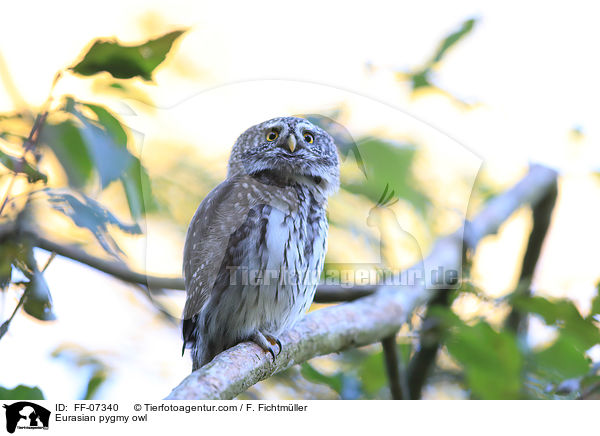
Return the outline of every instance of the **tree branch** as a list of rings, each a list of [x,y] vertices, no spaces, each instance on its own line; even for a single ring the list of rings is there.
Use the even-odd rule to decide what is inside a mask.
[[[101,258],[91,255],[79,247],[71,245],[64,245],[45,238],[31,231],[27,231],[27,236],[35,246],[82,263],[127,282],[139,284],[147,286],[151,289],[166,289],[185,290],[183,278],[179,277],[164,277],[148,275],[131,270],[125,263]]]
[[[430,313],[437,307],[448,307],[449,303],[449,289],[443,289],[436,292],[435,296],[430,300],[419,336],[419,348],[414,354],[409,363],[408,370],[409,392],[409,399],[420,399],[423,387],[430,370],[434,364],[441,342],[442,333],[440,323]]]
[[[256,345],[247,341],[218,354],[213,361],[187,376],[165,399],[231,399],[256,383],[295,364],[303,362],[313,357],[380,341],[396,332],[416,305],[426,301],[430,294],[423,284],[403,287],[381,286],[374,295],[364,297],[352,302],[338,305],[311,312],[280,337],[284,349],[274,362]],[[526,176],[510,190],[492,199],[465,229],[465,237],[471,247],[475,247],[482,238],[497,231],[501,224],[519,207],[526,204],[535,204],[540,200],[555,181],[557,176],[555,171],[535,164]],[[461,270],[463,236],[461,231],[438,240],[425,262],[426,274],[440,266],[447,270]]]
[[[517,288],[514,294],[529,295],[533,276],[550,223],[556,200],[558,191],[556,180],[549,188],[544,196],[533,208],[533,225],[530,233],[526,250],[523,260]],[[506,320],[506,327],[515,332],[524,331],[526,327],[522,314],[513,307],[509,315]]]
[[[363,285],[358,285],[349,287],[345,287],[341,285],[328,285],[322,284],[317,287],[314,300],[315,303],[329,303],[350,302],[366,296],[372,295],[377,290],[377,286]]]
[[[399,370],[399,361],[395,334],[385,338],[381,341],[385,362],[386,370],[390,388],[391,398],[395,400],[399,400],[408,398],[407,395],[403,395],[402,388],[400,371]]]

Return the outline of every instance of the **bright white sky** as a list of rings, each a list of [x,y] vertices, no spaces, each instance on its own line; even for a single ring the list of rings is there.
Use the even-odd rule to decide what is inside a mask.
[[[587,297],[598,272],[589,254],[600,240],[596,229],[600,210],[585,199],[598,194],[598,186],[580,173],[600,166],[598,108],[600,67],[596,53],[600,34],[596,15],[586,2],[569,2],[568,7],[546,2],[509,2],[443,1],[397,2],[371,1],[358,8],[342,2],[245,2],[121,1],[107,0],[100,3],[70,2],[13,2],[5,5],[0,33],[0,51],[23,98],[33,106],[44,102],[54,73],[74,61],[85,45],[96,37],[117,35],[122,41],[133,42],[179,27],[191,27],[168,64],[156,74],[157,87],[147,87],[160,109],[155,117],[144,115],[126,120],[134,127],[156,140],[172,137],[203,147],[203,153],[224,157],[237,133],[268,115],[334,107],[340,93],[354,94],[395,107],[371,112],[358,103],[351,106],[352,126],[358,131],[379,127],[394,131],[394,127],[380,122],[383,112],[396,111],[447,135],[476,154],[500,184],[508,184],[520,175],[529,160],[550,163],[568,176],[561,187],[565,203],[555,216],[555,227],[548,252],[541,260],[547,273],[537,281],[556,295],[567,288]],[[126,287],[57,258],[47,273],[59,321],[48,327],[18,316],[0,345],[0,385],[11,386],[17,382],[40,386],[51,399],[76,397],[81,389],[64,364],[47,359],[48,353],[64,340],[93,350],[109,350],[115,356],[115,379],[101,391],[101,398],[163,397],[188,371],[189,361],[178,357],[180,342],[177,331],[163,329]],[[481,19],[470,36],[449,53],[437,73],[438,85],[464,100],[482,103],[468,111],[437,94],[413,100],[404,85],[399,85],[391,71],[420,65],[431,56],[439,41],[469,16]],[[499,271],[491,255],[489,264],[481,266],[480,274],[491,276],[499,292],[508,285],[503,271]],[[87,94],[87,81],[66,76],[56,93]],[[166,274],[179,272],[178,246],[158,263]],[[278,78],[285,88],[268,83],[258,98],[255,85],[226,87],[232,83]],[[218,86],[220,90],[206,93],[196,110],[183,110],[185,99]],[[12,101],[0,87],[0,111],[12,110]],[[580,125],[585,137],[574,146],[568,131]],[[523,232],[516,229],[506,244],[509,249],[517,248]],[[564,259],[565,250],[582,254],[583,261],[573,254]],[[320,86],[297,85],[287,81],[312,82]],[[376,68],[370,74],[364,66],[368,61]],[[78,279],[64,281],[65,274]],[[273,92],[284,88],[284,95]]]

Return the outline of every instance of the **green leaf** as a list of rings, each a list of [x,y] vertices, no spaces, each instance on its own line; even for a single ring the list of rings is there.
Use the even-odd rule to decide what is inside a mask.
[[[383,352],[377,352],[369,355],[360,365],[358,370],[358,374],[364,393],[369,396],[373,396],[383,389],[387,385],[388,381],[385,371],[385,365],[383,359]]]
[[[92,104],[93,108],[88,105],[77,102],[70,98],[66,99],[65,110],[75,116],[82,124],[79,130],[98,171],[103,189],[123,174],[135,159],[126,148],[127,136],[119,121],[105,109]],[[89,107],[98,115],[98,121],[92,120],[85,116],[79,109],[80,104]]]
[[[537,296],[533,297],[518,297],[512,300],[514,306],[521,310],[540,315],[548,325],[556,324],[559,320],[563,320],[571,316],[570,311],[574,309],[577,313],[577,309],[567,302],[563,300],[552,302],[542,297]]]
[[[593,323],[592,319],[584,319],[571,301],[562,299],[562,300],[551,301],[542,297],[537,296],[533,297],[518,297],[513,299],[514,306],[520,310],[539,315],[544,319],[545,323],[551,326],[555,326],[573,338],[575,344],[582,352],[599,343],[600,343],[600,329]]]
[[[44,400],[44,396],[41,390],[37,387],[30,387],[23,385],[19,385],[12,389],[8,389],[0,386],[0,400],[6,401],[11,400]]]
[[[122,45],[115,39],[107,40],[97,39],[78,64],[72,67],[73,72],[86,76],[90,76],[105,71],[117,78],[126,79],[138,76],[151,82],[154,69],[164,61],[175,40],[183,34],[186,30],[178,30],[166,34],[156,39],[150,40],[140,45],[128,46]]]
[[[51,295],[43,274],[39,271],[35,270],[34,273],[26,287],[26,295],[23,307],[25,312],[39,320],[46,321],[55,320],[56,317],[52,309],[52,300]]]
[[[7,285],[10,283],[12,275],[12,266],[13,260],[17,257],[18,253],[18,248],[15,243],[9,241],[5,241],[0,247],[0,291],[4,291]]]
[[[520,394],[522,359],[514,336],[507,332],[496,332],[487,323],[481,322],[473,326],[463,326],[447,343],[448,349],[452,356],[464,365],[469,386],[475,395],[484,399],[517,399]]]
[[[7,332],[10,324],[10,320],[5,320],[0,326],[0,340]]]
[[[94,235],[96,239],[107,253],[116,256],[122,252],[114,240],[109,233],[107,226],[112,225],[129,234],[141,234],[141,230],[138,224],[125,224],[98,202],[80,193],[54,190],[49,189],[45,191],[52,207],[67,216],[79,227],[88,229]]]
[[[553,381],[558,382],[571,378],[579,377],[588,373],[590,368],[590,363],[579,347],[577,340],[567,334],[562,333],[558,338],[551,346],[541,351],[534,354],[534,358],[539,371],[543,372],[547,378]]]
[[[340,373],[333,375],[327,375],[323,374],[318,371],[310,364],[305,362],[301,366],[301,375],[307,380],[311,382],[320,384],[324,384],[328,386],[339,394],[341,394],[343,386],[343,375]]]
[[[452,33],[442,40],[439,45],[432,58],[421,67],[409,72],[397,72],[397,77],[401,80],[409,80],[413,91],[429,88],[450,96],[452,95],[447,93],[433,84],[430,76],[433,70],[436,66],[444,57],[448,51],[462,39],[471,32],[476,22],[476,19],[470,19],[463,22],[461,26],[457,31]]]
[[[475,396],[482,399],[518,399],[521,395],[521,376],[523,364],[523,359],[519,350],[515,336],[509,332],[498,332],[485,322],[481,321],[472,326],[466,324],[449,309],[432,308],[430,312],[446,325],[448,332],[445,341],[448,351],[464,368],[467,384]]]
[[[100,387],[106,380],[108,376],[107,371],[101,367],[96,369],[90,378],[87,385],[86,390],[83,399],[86,400],[92,400]]]
[[[463,38],[471,32],[473,28],[476,21],[475,19],[469,19],[463,22],[459,30],[447,36],[441,43],[432,59],[429,63],[429,66],[432,66],[442,60],[442,59],[449,49],[457,43]]]
[[[155,209],[156,205],[151,194],[150,180],[146,170],[141,164],[139,159],[130,154],[127,149],[128,135],[125,128],[114,114],[104,107],[89,103],[78,102],[71,98],[66,98],[64,109],[78,118],[84,125],[81,131],[90,148],[104,187],[111,182],[118,176],[124,187],[131,215],[136,221],[148,211]],[[80,109],[84,107],[90,109],[96,116],[96,120],[89,119]]]
[[[150,179],[146,170],[141,164],[139,159],[135,158],[128,170],[121,176],[121,181],[125,190],[126,195],[131,215],[134,220],[139,220],[142,216],[151,211],[156,210],[156,204],[150,191],[151,187]]]
[[[418,89],[423,88],[434,87],[429,79],[430,68],[410,75],[412,90],[414,91]]]
[[[91,155],[78,127],[72,120],[68,120],[55,124],[46,124],[42,130],[41,141],[47,145],[55,155],[66,173],[69,185],[74,188],[82,188],[90,181],[93,174],[94,166]]]
[[[425,214],[428,203],[427,197],[420,191],[411,174],[411,168],[415,155],[415,147],[408,144],[400,144],[375,138],[369,138],[359,142],[358,148],[366,169],[366,177],[359,180],[342,180],[341,184],[342,188],[352,193],[363,195],[375,203],[379,201],[386,186],[388,186],[388,192],[394,191],[394,195],[404,199],[411,203],[420,214]]]
[[[80,103],[92,110],[98,118],[98,122],[103,128],[107,130],[113,139],[116,145],[125,148],[127,147],[128,136],[120,121],[108,110],[101,106],[89,103]]]
[[[26,174],[29,183],[33,183],[39,181],[47,182],[47,176],[35,168],[29,163],[25,159],[13,156],[4,152],[0,149],[0,163],[8,169],[16,173]]]

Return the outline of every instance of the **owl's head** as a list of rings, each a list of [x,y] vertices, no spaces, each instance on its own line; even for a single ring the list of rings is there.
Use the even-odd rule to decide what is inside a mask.
[[[263,173],[272,174],[279,178],[306,183],[312,183],[319,187],[327,194],[334,192],[339,186],[339,163],[337,151],[333,138],[325,131],[304,119],[295,117],[282,117],[269,120],[249,128],[238,138],[233,148],[229,161],[228,178],[237,175],[249,175],[254,176]]]

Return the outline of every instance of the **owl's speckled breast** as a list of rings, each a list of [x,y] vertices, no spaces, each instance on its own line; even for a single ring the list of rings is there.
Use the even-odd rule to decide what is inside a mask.
[[[298,197],[297,208],[283,210],[277,206],[262,204],[253,208],[248,214],[246,221],[231,235],[226,258],[222,267],[228,271],[229,285],[217,293],[213,293],[200,315],[200,324],[204,327],[202,336],[218,341],[208,348],[225,349],[248,337],[256,330],[275,336],[292,325],[304,314],[311,304],[323,266],[327,245],[328,225],[324,210],[307,187],[297,185],[296,189]]]
[[[302,206],[298,212],[286,213],[277,208],[270,208],[268,215],[264,243],[258,244],[253,257],[258,260],[255,264],[258,278],[262,284],[258,286],[247,285],[242,293],[247,293],[250,300],[256,295],[256,312],[259,316],[258,324],[268,333],[276,336],[291,325],[306,312],[312,301],[323,265],[327,241],[327,222],[325,218],[313,220],[309,224],[308,215],[309,209]]]

